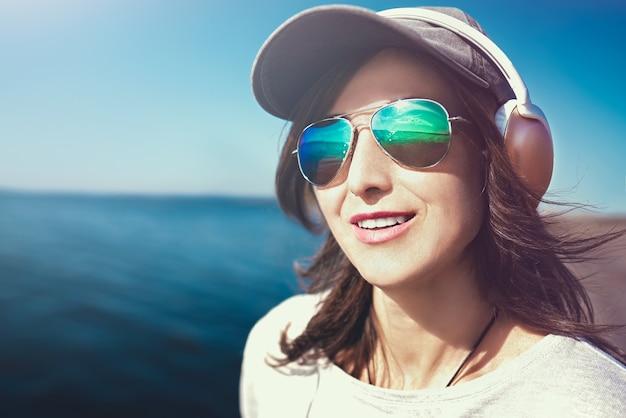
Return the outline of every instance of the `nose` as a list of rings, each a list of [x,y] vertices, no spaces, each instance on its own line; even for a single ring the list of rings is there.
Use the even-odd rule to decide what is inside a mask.
[[[376,142],[368,125],[359,125],[355,127],[355,143],[352,153],[349,169],[347,175],[347,182],[349,190],[355,195],[360,197],[369,199],[386,194],[392,187],[391,169],[390,164],[394,164],[392,160],[388,157]]]

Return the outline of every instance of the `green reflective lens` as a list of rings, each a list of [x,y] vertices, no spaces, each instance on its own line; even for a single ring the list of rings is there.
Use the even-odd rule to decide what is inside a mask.
[[[425,168],[433,166],[442,160],[447,153],[450,142],[450,125],[447,112],[441,105],[435,102],[426,100],[405,100],[382,108],[372,116],[371,125],[373,135],[386,153],[398,162],[412,168]]]
[[[349,150],[352,133],[352,127],[348,119],[334,118],[321,121],[311,125],[304,130],[300,138],[298,148],[298,156],[301,172],[307,180],[316,185],[324,185],[329,183],[337,174]]]

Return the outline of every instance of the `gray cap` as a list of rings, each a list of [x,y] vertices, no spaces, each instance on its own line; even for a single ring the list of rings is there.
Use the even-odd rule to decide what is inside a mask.
[[[450,30],[415,19],[384,17],[369,9],[343,5],[313,7],[295,15],[280,26],[266,41],[259,51],[252,69],[252,86],[254,94],[261,107],[271,114],[283,119],[289,119],[296,104],[312,85],[336,63],[348,57],[384,47],[400,47],[424,51],[440,58],[460,74],[477,84],[492,91],[499,105],[514,97],[511,87],[498,68],[481,51],[466,40]],[[454,8],[427,7],[456,18],[483,32],[478,23],[463,11]]]

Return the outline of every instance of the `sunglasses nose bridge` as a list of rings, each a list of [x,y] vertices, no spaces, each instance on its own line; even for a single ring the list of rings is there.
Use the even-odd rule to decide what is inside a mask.
[[[350,148],[349,153],[350,156],[353,155],[356,146],[358,141],[361,134],[364,130],[370,130],[371,133],[371,128],[369,123],[360,123],[358,124],[352,124],[353,129],[352,130],[352,139]]]
[[[371,127],[369,123],[361,123],[359,124],[354,124],[353,127],[353,134],[358,140],[358,138],[364,130],[369,130],[371,133]]]

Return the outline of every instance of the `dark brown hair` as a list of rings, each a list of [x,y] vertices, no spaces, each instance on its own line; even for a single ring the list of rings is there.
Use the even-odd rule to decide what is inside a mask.
[[[626,354],[601,336],[613,327],[594,325],[593,308],[584,287],[565,264],[586,261],[592,251],[621,235],[617,231],[594,237],[570,237],[550,226],[556,218],[538,214],[532,199],[537,199],[515,173],[504,148],[503,139],[494,122],[496,103],[490,92],[454,75],[446,66],[433,57],[428,57],[444,77],[453,85],[477,131],[474,139],[483,150],[486,181],[484,197],[487,209],[479,232],[471,245],[481,251],[474,251],[479,274],[481,291],[500,314],[543,332],[586,339],[626,364]],[[377,341],[375,319],[371,312],[371,285],[363,279],[347,258],[332,235],[328,233],[325,242],[307,266],[297,269],[308,293],[329,292],[323,304],[301,335],[289,342],[284,332],[280,345],[286,358],[274,360],[280,366],[295,361],[307,362],[326,357],[357,378],[367,369]],[[324,116],[351,75],[378,51],[370,51],[339,64],[313,86],[294,111],[293,122],[281,155],[276,177],[276,190],[281,207],[287,215],[296,219],[308,230],[318,232],[325,231],[323,220],[317,208],[311,187],[300,175],[293,151],[300,132],[307,124]]]

